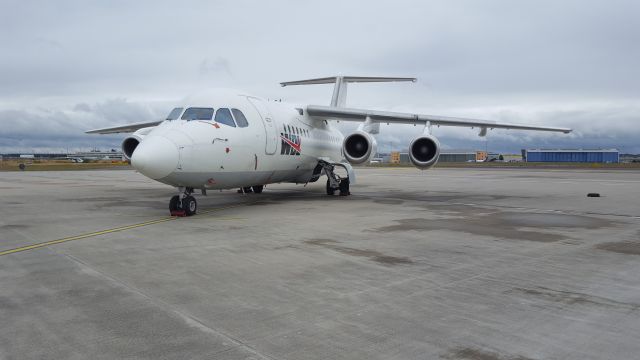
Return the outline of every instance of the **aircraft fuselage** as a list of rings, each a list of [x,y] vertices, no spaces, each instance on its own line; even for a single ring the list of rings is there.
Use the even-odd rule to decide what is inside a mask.
[[[140,130],[133,135],[142,137],[131,158],[132,165],[144,175],[160,182],[177,187],[189,187],[199,189],[221,189],[251,186],[282,182],[305,183],[314,178],[314,171],[319,161],[338,162],[343,158],[342,149],[343,135],[325,121],[312,118],[293,105],[281,102],[270,102],[251,96],[238,95],[190,102],[178,106],[183,112],[190,108],[238,109],[244,116],[248,125],[243,127],[217,122],[214,116],[212,120],[182,119],[167,120],[155,127]]]

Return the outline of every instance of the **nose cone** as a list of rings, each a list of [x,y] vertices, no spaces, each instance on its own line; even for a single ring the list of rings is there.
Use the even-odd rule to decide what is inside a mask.
[[[169,140],[163,137],[157,136],[145,138],[137,147],[131,157],[131,165],[141,173],[146,176],[153,179],[161,179],[172,173],[177,167],[179,160],[179,154],[177,146]]]

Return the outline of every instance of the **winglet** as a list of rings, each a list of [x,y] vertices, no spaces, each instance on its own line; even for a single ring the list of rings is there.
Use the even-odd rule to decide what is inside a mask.
[[[294,81],[285,82],[279,83],[282,87],[294,85],[301,85],[324,84],[335,83],[333,94],[330,106],[337,107],[344,107],[346,103],[347,83],[368,82],[416,82],[417,78],[399,77],[369,77],[347,76],[335,76],[333,77],[328,77]]]

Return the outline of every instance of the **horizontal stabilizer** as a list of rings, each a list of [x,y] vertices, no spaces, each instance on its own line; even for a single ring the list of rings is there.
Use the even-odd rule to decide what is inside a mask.
[[[280,83],[282,87],[294,85],[330,84],[331,83],[335,83],[334,89],[330,106],[335,107],[346,107],[347,83],[362,83],[385,82],[416,82],[417,78],[401,77],[369,77],[347,76],[335,76],[333,77],[328,77],[294,81],[284,82]]]
[[[311,79],[294,81],[284,82],[280,83],[283,87],[287,86],[296,85],[301,85],[324,84],[335,83],[339,81],[340,78],[342,82],[350,83],[363,82],[405,82],[409,81],[411,82],[415,82],[418,80],[415,78],[401,77],[369,77],[347,76],[335,76],[333,77],[328,77]]]

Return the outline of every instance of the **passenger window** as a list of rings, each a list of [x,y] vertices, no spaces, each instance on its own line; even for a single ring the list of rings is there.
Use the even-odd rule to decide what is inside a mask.
[[[213,108],[197,108],[188,108],[184,113],[181,118],[183,120],[211,120],[213,116],[214,110]]]
[[[174,120],[178,119],[183,110],[183,108],[174,108],[167,117],[166,120]]]
[[[235,119],[236,123],[237,123],[238,127],[246,127],[249,125],[247,120],[243,113],[239,110],[234,108],[234,109],[231,110]]]
[[[216,111],[215,121],[219,123],[227,125],[232,127],[236,127],[235,123],[232,117],[230,110],[227,108],[221,108]]]

